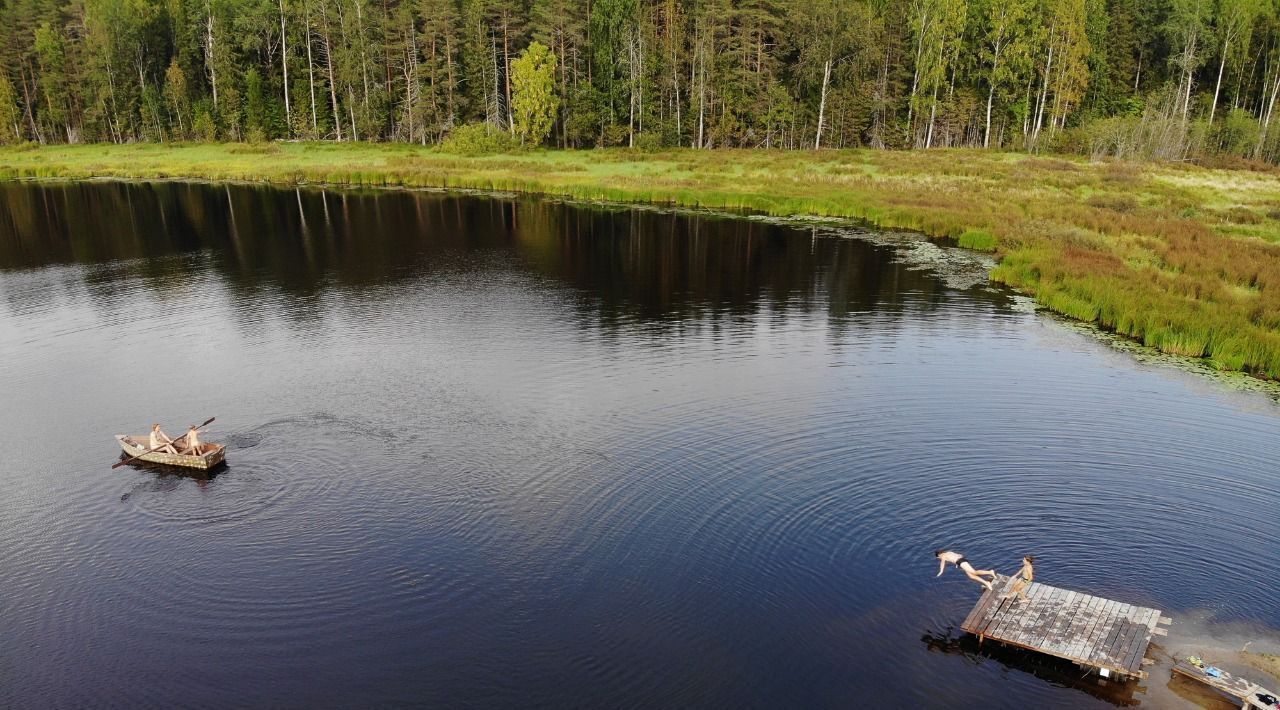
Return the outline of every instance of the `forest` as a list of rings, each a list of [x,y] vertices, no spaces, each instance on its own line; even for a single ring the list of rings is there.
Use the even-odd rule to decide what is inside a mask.
[[[533,93],[516,68],[521,56],[541,51],[548,119],[534,139],[559,147],[927,148],[964,146],[1165,160],[1222,156],[1280,163],[1280,131],[1273,126],[1280,87],[1280,0],[4,0],[0,30],[0,139],[40,143],[305,140],[402,142],[429,145],[469,131],[502,137],[516,130],[522,92]]]

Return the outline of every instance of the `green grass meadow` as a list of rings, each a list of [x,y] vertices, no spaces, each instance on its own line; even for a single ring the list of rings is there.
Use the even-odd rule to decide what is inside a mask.
[[[822,216],[860,219],[881,227],[909,229],[956,240],[961,246],[995,252],[1000,260],[991,277],[1031,295],[1049,309],[1134,338],[1166,353],[1207,358],[1217,367],[1280,380],[1280,173],[1272,169],[1216,169],[1184,164],[1102,162],[975,150],[890,151],[862,150],[803,152],[686,149],[649,152],[625,150],[541,151],[467,157],[404,144],[271,143],[94,145],[0,148],[0,179],[85,179],[93,177],[226,180],[275,183],[458,188],[543,194],[569,198],[753,211],[778,216]]]

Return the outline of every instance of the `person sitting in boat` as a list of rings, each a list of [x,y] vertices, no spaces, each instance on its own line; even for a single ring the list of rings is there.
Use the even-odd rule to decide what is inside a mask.
[[[1023,558],[1023,566],[1015,576],[1015,579],[1010,590],[1001,596],[1001,599],[1008,599],[1016,594],[1021,600],[1029,600],[1025,590],[1032,584],[1034,577],[1034,571],[1033,567],[1035,559],[1034,556],[1028,555]]]
[[[192,426],[183,437],[180,437],[179,441],[182,447],[181,453],[185,455],[196,456],[202,455],[203,447],[198,438],[198,427]]]
[[[971,579],[977,582],[990,591],[993,587],[991,582],[982,578],[989,575],[993,581],[996,577],[996,572],[992,570],[976,570],[968,560],[959,552],[943,549],[939,549],[934,552],[940,563],[939,573],[935,576],[940,576],[945,570],[946,563],[950,563],[962,571]]]
[[[162,453],[172,454],[176,454],[177,450],[173,443],[173,439],[167,435],[161,430],[160,425],[157,423],[152,426],[149,438],[149,449]]]

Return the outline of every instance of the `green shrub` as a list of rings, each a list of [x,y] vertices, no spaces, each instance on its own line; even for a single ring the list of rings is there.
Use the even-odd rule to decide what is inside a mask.
[[[276,145],[259,138],[257,141],[253,140],[252,129],[248,138],[248,142],[239,144],[233,144],[228,147],[228,152],[234,154],[251,154],[262,155],[279,154],[282,150]]]
[[[439,145],[439,150],[446,153],[469,156],[512,152],[520,149],[519,141],[512,135],[487,123],[474,123],[465,125],[453,130]]]
[[[662,134],[650,131],[637,134],[634,140],[634,149],[646,153],[657,153],[665,148]]]
[[[1219,150],[1228,155],[1242,157],[1251,155],[1257,146],[1261,128],[1257,119],[1248,111],[1241,109],[1233,109],[1228,111],[1223,120],[1216,128],[1214,139]]]
[[[195,115],[192,126],[192,132],[196,139],[205,142],[211,142],[216,141],[217,135],[216,125],[210,112],[206,110],[199,110]]]

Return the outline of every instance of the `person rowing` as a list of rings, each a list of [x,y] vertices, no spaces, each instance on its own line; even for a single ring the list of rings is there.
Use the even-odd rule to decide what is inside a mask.
[[[993,581],[997,575],[994,570],[976,570],[968,560],[959,552],[943,549],[939,549],[934,552],[940,562],[939,573],[935,576],[941,576],[945,570],[946,564],[950,563],[962,571],[971,579],[977,582],[990,591],[994,588],[991,582],[982,578],[989,575]]]
[[[174,440],[163,432],[160,427],[160,424],[156,423],[152,427],[149,437],[149,444],[148,449],[163,453],[172,454],[178,453],[173,443]]]

